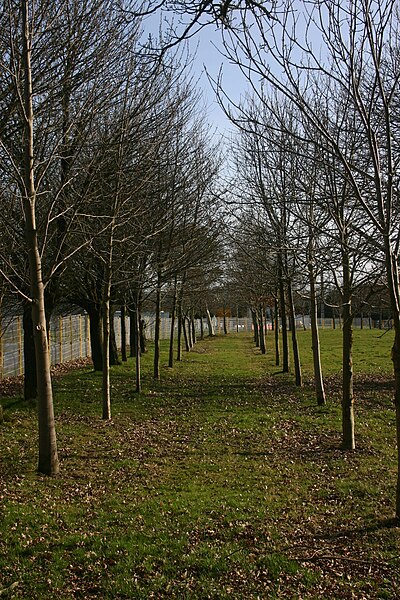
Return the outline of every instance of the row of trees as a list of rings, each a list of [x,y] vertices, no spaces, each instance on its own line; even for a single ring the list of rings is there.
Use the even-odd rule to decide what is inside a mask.
[[[185,51],[155,52],[152,39],[143,41],[143,20],[154,8],[151,2],[114,3],[107,0],[27,1],[8,0],[0,17],[0,193],[2,197],[0,259],[3,311],[15,311],[15,300],[21,302],[24,313],[25,396],[37,398],[39,417],[39,472],[52,475],[59,471],[47,340],[50,314],[67,304],[83,308],[89,313],[94,367],[103,371],[103,419],[111,418],[109,370],[113,310],[117,305],[130,312],[134,338],[139,339],[141,303],[152,292],[157,320],[154,377],[159,378],[159,328],[162,294],[168,290],[182,315],[189,310],[195,292],[199,301],[202,291],[217,273],[219,231],[215,225],[216,197],[215,186],[219,165],[219,150],[211,145],[201,103],[190,76],[190,60]],[[140,351],[136,340],[136,389],[140,391]]]
[[[286,0],[273,16],[253,6],[250,19],[246,8],[229,12],[222,39],[222,52],[238,69],[247,83],[249,94],[238,102],[225,96],[222,76],[214,85],[222,105],[239,132],[231,152],[237,175],[229,205],[235,205],[237,225],[233,237],[233,264],[232,279],[257,316],[261,332],[266,303],[280,313],[283,337],[283,371],[289,370],[287,330],[291,330],[296,384],[302,385],[301,368],[294,324],[294,293],[308,296],[311,308],[316,394],[319,405],[326,401],[319,355],[316,290],[323,276],[327,286],[336,285],[343,318],[343,447],[355,448],[352,348],[353,298],[357,291],[369,289],[366,299],[384,285],[388,293],[395,337],[392,355],[396,386],[395,397],[397,444],[400,453],[400,315],[398,270],[400,243],[398,192],[399,186],[399,89],[400,67],[398,59],[400,46],[399,17],[396,2],[363,0],[344,2],[332,0],[298,3]],[[399,469],[395,513],[400,517],[400,473]],[[286,312],[291,326],[287,327]]]
[[[267,302],[282,321],[283,371],[289,370],[288,336],[291,331],[297,385],[303,383],[296,336],[294,303],[296,294],[310,297],[317,403],[325,403],[316,317],[316,287],[323,271],[326,283],[335,282],[343,317],[343,443],[348,449],[355,446],[352,371],[352,299],[357,288],[366,289],[367,280],[387,286],[395,334],[393,353],[397,438],[400,453],[400,320],[398,262],[400,247],[398,196],[398,19],[395,0],[342,2],[331,0],[297,2],[286,0],[278,7],[261,2],[112,2],[108,0],[22,1],[7,0],[0,21],[0,170],[0,191],[3,202],[0,262],[4,303],[14,294],[23,300],[27,374],[26,396],[37,395],[39,410],[39,471],[56,474],[58,466],[47,343],[49,315],[64,302],[83,308],[90,314],[94,367],[103,370],[103,419],[111,416],[109,372],[113,306],[130,311],[136,362],[136,389],[140,391],[139,314],[145,297],[153,297],[156,317],[154,376],[159,378],[159,328],[162,297],[167,293],[180,322],[180,337],[185,313],[207,311],[205,291],[219,278],[223,252],[215,216],[219,208],[217,181],[220,160],[218,149],[211,146],[203,114],[192,109],[200,103],[190,79],[189,59],[178,43],[211,21],[220,25],[223,53],[247,81],[250,93],[237,104],[227,104],[222,79],[214,82],[219,99],[240,132],[230,152],[237,176],[229,191],[229,223],[238,222],[231,235],[231,279],[240,300],[250,304],[261,334]],[[143,42],[143,18],[159,9],[179,16],[167,31],[168,40]],[[400,469],[395,513],[400,517]],[[226,293],[221,293],[221,306],[228,305]]]

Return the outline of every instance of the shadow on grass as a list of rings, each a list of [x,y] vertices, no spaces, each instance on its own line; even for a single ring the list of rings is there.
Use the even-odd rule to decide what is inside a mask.
[[[400,527],[400,519],[393,517],[378,520],[372,524],[363,526],[332,531],[315,535],[315,539],[332,541],[341,539],[342,538],[351,539],[355,538],[358,539],[360,535],[372,533],[383,530],[390,530]]]

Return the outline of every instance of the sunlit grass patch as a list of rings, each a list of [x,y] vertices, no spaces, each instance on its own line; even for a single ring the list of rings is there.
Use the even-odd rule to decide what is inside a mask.
[[[163,344],[161,382],[152,379],[152,346],[143,358],[143,393],[134,394],[132,361],[112,369],[112,421],[101,421],[101,375],[86,367],[55,382],[55,407],[61,470],[60,476],[50,479],[36,475],[36,410],[17,399],[3,399],[6,420],[1,424],[0,527],[0,590],[15,598],[195,598],[332,598],[359,597],[394,598],[399,596],[400,543],[397,529],[392,526],[396,470],[395,430],[387,352],[390,357],[390,332],[375,342],[376,331],[363,330],[355,335],[356,399],[356,452],[347,453],[340,450],[340,331],[325,330],[320,334],[326,368],[327,406],[317,407],[311,383],[298,390],[291,374],[282,374],[274,364],[272,345],[264,357],[255,349],[251,336],[233,335],[205,340],[171,369],[166,367],[167,345]],[[299,332],[304,372],[311,377],[310,333]]]

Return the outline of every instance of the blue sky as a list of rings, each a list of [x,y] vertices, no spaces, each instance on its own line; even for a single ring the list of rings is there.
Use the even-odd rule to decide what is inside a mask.
[[[202,91],[206,105],[208,109],[208,114],[211,125],[216,128],[218,132],[222,134],[232,127],[216,100],[214,92],[205,72],[206,69],[211,77],[216,79],[222,64],[223,68],[223,87],[229,97],[238,100],[240,95],[245,89],[245,82],[241,80],[239,70],[234,65],[230,65],[224,57],[219,53],[217,47],[222,48],[221,37],[221,30],[212,24],[209,24],[188,40],[189,49],[190,53],[194,55],[193,68],[194,77],[199,79],[198,86]],[[147,20],[146,27],[146,31],[151,31],[157,36],[160,15],[156,15]]]

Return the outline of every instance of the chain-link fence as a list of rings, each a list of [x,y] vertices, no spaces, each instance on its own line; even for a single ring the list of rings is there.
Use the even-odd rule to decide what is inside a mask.
[[[57,364],[91,356],[90,341],[89,318],[86,314],[74,314],[76,315],[59,316],[53,317],[50,322],[49,345],[51,364]],[[0,353],[0,378],[22,375],[24,371],[23,344],[23,329],[22,316],[1,320]],[[246,332],[251,330],[251,321],[246,318],[230,318],[226,320],[228,332]],[[154,317],[147,315],[143,317],[146,323],[146,336],[149,341],[154,340],[155,324]],[[161,339],[168,339],[170,335],[171,317],[162,317],[160,329]],[[121,318],[116,314],[114,321],[115,334],[117,347],[121,348]],[[215,333],[219,334],[224,331],[223,319],[214,317],[213,322]],[[201,332],[201,324],[199,318],[195,322],[197,334]],[[204,319],[203,324],[205,335],[208,333],[207,324]],[[126,330],[129,331],[129,319],[126,318]]]
[[[53,317],[50,322],[49,349],[52,364],[57,364],[91,356],[90,342],[89,317],[85,314],[73,314],[75,315],[59,316]],[[23,334],[22,315],[12,318],[1,320],[0,353],[0,378],[22,375],[24,371],[23,346]],[[227,333],[244,333],[251,332],[253,327],[251,319],[231,317],[226,319]],[[358,328],[391,328],[391,321],[379,322],[368,319],[354,319],[354,326]],[[170,335],[171,317],[162,317],[160,325],[160,339],[168,339]],[[150,315],[145,315],[146,329],[146,336],[149,341],[154,340],[155,326],[155,318]],[[339,319],[319,319],[319,327],[324,328],[341,328],[341,323]],[[115,315],[114,324],[117,347],[121,348],[121,322],[120,315]],[[220,317],[212,317],[213,328],[217,335],[224,333],[224,319]],[[310,328],[309,318],[296,317],[296,328]],[[197,336],[201,331],[201,319],[195,319],[195,325]],[[207,320],[203,320],[204,335],[208,334]],[[273,329],[271,323],[266,322],[266,331]],[[129,319],[126,318],[126,330],[129,331]],[[178,324],[175,320],[175,329]]]

